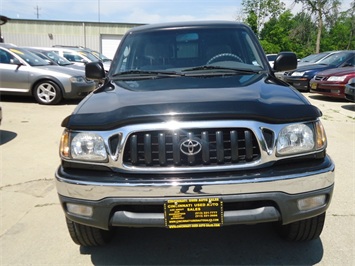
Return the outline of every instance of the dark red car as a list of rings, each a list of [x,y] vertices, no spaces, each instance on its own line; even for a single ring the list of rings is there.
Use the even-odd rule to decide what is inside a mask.
[[[351,78],[355,78],[355,66],[350,66],[352,67],[347,67],[337,68],[326,70],[318,73],[310,82],[310,92],[315,93],[321,94],[327,96],[339,98],[345,98],[345,86]]]

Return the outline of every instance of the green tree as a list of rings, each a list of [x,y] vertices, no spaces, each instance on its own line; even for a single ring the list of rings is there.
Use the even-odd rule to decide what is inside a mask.
[[[338,0],[296,0],[299,2],[305,2],[310,1],[316,6],[322,6],[327,9],[315,14],[310,7],[304,4],[302,11],[294,15],[290,10],[283,11],[283,3],[277,12],[267,14],[264,18],[265,22],[260,24],[261,19],[257,12],[251,8],[247,9],[246,6],[252,7],[251,3],[257,4],[266,3],[262,1],[250,0],[244,2],[244,9],[248,11],[245,22],[253,29],[260,39],[261,44],[266,53],[277,53],[281,51],[294,51],[300,58],[311,54],[331,50],[348,50],[355,49],[355,0],[351,4],[350,8],[344,12],[338,12]],[[321,23],[316,18],[321,12]]]
[[[355,0],[353,0],[353,1],[349,10],[347,10],[345,14],[349,17],[345,23],[349,26],[348,27],[350,33],[348,36],[348,42],[347,49],[351,50],[355,49]]]
[[[246,23],[250,26],[255,29],[255,33],[259,36],[260,31],[262,27],[268,18],[276,17],[280,15],[284,8],[284,3],[279,0],[243,0],[242,2],[243,10],[247,15]]]
[[[265,47],[264,47],[267,51],[267,53],[277,53],[281,51],[288,51],[292,49],[292,46],[289,40],[289,33],[292,28],[294,23],[292,17],[291,11],[289,10],[284,11],[279,17],[272,17],[269,21],[264,24],[263,28],[260,33],[261,42]]]
[[[355,32],[354,28],[355,28],[354,14],[347,12],[342,12],[335,23],[327,32],[327,33],[323,39],[323,43],[322,47],[327,50],[348,50],[355,49]]]
[[[310,13],[310,14],[316,16],[317,30],[316,50],[316,54],[320,52],[320,47],[322,32],[324,25],[324,20],[326,16],[331,17],[332,13],[334,15],[332,20],[336,20],[336,18],[339,8],[340,4],[339,0],[295,0],[296,3],[302,3]]]
[[[293,23],[292,27],[289,32],[289,41],[292,46],[292,51],[296,52],[300,58],[304,57],[312,53],[315,53],[315,42],[316,36],[314,30],[316,26],[312,21],[311,17],[308,13],[301,12],[297,14],[292,18]]]
[[[248,24],[252,30],[253,30],[255,34],[258,34],[257,17],[254,11],[251,11],[246,19],[246,24]]]

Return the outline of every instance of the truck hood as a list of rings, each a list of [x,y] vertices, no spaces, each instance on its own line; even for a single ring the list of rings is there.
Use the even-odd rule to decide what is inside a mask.
[[[105,130],[116,128],[124,125],[140,123],[190,120],[216,120],[241,119],[262,121],[272,123],[281,123],[312,120],[321,116],[321,112],[307,101],[305,97],[285,83],[265,74],[254,74],[252,75],[245,75],[221,77],[186,77],[128,81],[120,81],[108,82],[94,93],[90,95],[81,102],[70,116],[63,120],[62,126],[72,129]]]

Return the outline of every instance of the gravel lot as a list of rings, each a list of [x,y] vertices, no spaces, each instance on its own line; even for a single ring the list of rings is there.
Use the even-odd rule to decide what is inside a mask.
[[[326,224],[320,239],[307,243],[292,243],[283,241],[274,233],[270,224],[226,227],[219,229],[189,230],[143,229],[120,229],[114,241],[106,247],[94,248],[81,248],[72,242],[67,231],[63,213],[59,204],[54,184],[54,173],[60,162],[58,152],[59,140],[63,129],[60,125],[62,120],[72,112],[78,102],[66,102],[57,106],[42,106],[27,98],[2,97],[0,104],[3,110],[3,119],[0,129],[0,257],[0,265],[177,265],[348,265],[355,265],[355,115],[355,104],[340,100],[335,100],[313,94],[305,93],[311,102],[322,110],[323,114],[322,120],[328,136],[328,151],[336,165],[336,185],[332,203],[327,213]]]

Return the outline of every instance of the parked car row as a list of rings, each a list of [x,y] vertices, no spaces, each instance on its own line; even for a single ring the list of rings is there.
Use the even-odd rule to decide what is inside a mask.
[[[333,54],[339,52],[337,51],[325,51],[327,52],[315,53],[317,54],[312,54],[299,60],[298,65],[299,66],[307,65],[312,64],[316,64],[320,62],[322,60]]]
[[[52,64],[66,67],[80,70],[85,71],[85,65],[83,64],[74,64],[76,63],[70,61],[64,57],[55,52],[56,51],[48,50],[51,48],[31,47],[25,47],[26,49]]]
[[[104,68],[107,73],[109,69],[112,61],[112,60],[108,58],[99,52],[91,49],[90,48],[86,48],[79,46],[71,46],[55,45],[55,46],[47,48],[45,49],[56,52],[59,55],[74,63],[75,64],[82,66],[90,62],[100,61],[103,62]]]
[[[84,97],[95,89],[97,85],[94,81],[86,79],[85,74],[85,64],[89,62],[103,61],[95,56],[87,49],[76,47],[65,48],[61,47],[33,48],[21,47],[11,44],[2,44],[0,46],[0,73],[1,77],[0,92],[3,95],[24,95],[33,96],[39,104],[43,104],[50,105],[59,103],[63,99],[79,99]],[[109,68],[110,60],[106,59],[106,68]]]
[[[282,73],[276,73],[277,77],[283,80],[298,90],[303,91],[321,94],[326,96],[340,98],[345,98],[345,88],[350,79],[355,78],[355,50],[345,50],[343,51],[330,51],[319,54],[311,55],[299,61],[297,69]]]

